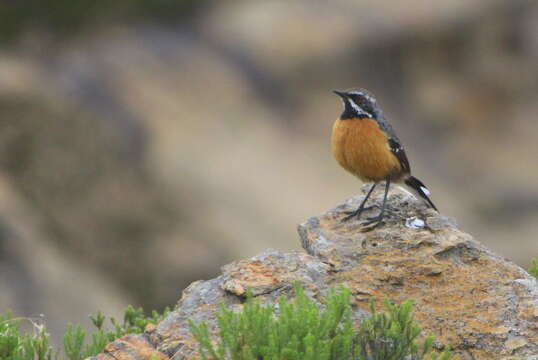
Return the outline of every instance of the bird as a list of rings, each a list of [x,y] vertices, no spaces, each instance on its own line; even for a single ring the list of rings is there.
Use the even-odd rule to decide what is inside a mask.
[[[366,183],[373,183],[371,187],[357,209],[341,220],[347,221],[355,217],[359,218],[362,212],[373,207],[365,207],[366,202],[379,182],[385,181],[385,189],[382,206],[378,215],[367,219],[362,225],[370,229],[383,225],[388,192],[392,182],[410,191],[416,198],[424,200],[428,207],[438,210],[429,197],[430,192],[422,181],[411,175],[409,162],[402,144],[389,122],[385,119],[382,109],[378,106],[376,98],[367,89],[355,88],[343,91],[333,90],[341,99],[344,107],[342,114],[335,121],[332,129],[331,146],[333,155],[340,166]]]

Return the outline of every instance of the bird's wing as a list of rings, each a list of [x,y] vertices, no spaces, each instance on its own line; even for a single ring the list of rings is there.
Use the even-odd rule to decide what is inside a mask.
[[[387,135],[390,151],[395,155],[399,162],[403,173],[410,173],[410,167],[409,162],[402,144],[399,139],[396,135],[392,127],[385,119],[382,112],[379,109],[376,119],[381,129]]]
[[[410,166],[405,151],[398,138],[396,137],[389,137],[388,141],[391,152],[395,155],[399,162],[403,173],[410,173]]]

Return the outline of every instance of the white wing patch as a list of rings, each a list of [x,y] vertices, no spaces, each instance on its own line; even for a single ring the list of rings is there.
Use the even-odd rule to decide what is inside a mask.
[[[421,186],[420,188],[423,192],[424,194],[428,196],[430,195],[430,191],[426,188]]]

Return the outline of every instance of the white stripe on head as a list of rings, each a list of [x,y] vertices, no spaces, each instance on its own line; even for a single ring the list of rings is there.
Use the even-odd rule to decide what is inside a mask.
[[[373,104],[377,104],[375,103],[377,102],[373,95],[368,92],[365,90],[354,90],[356,91],[351,91],[347,93],[350,95],[354,95],[363,97]]]
[[[352,99],[348,97],[347,99],[346,99],[358,115],[363,115],[369,117],[367,118],[372,118],[372,115],[369,113],[365,111],[355,103]]]

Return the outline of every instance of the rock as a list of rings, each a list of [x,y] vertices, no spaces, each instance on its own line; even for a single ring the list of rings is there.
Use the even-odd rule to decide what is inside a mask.
[[[247,287],[266,304],[275,303],[280,296],[293,296],[293,282],[298,281],[305,289],[308,296],[319,301],[331,286],[345,285],[352,291],[354,315],[357,322],[367,315],[370,301],[380,302],[385,296],[396,302],[415,299],[414,316],[425,332],[435,335],[439,344],[449,345],[462,359],[535,359],[538,354],[538,285],[535,279],[518,266],[492,253],[471,236],[457,229],[455,222],[436,213],[403,191],[393,188],[389,197],[389,215],[384,226],[365,232],[358,219],[341,222],[345,212],[357,206],[362,198],[354,198],[317,217],[312,217],[298,227],[300,238],[305,252],[282,253],[276,250],[268,250],[251,259],[238,261],[223,267],[223,274],[214,280],[193,282],[184,292],[174,311],[158,325],[134,339],[147,339],[157,353],[180,359],[192,359],[196,354],[197,344],[190,334],[188,320],[207,321],[211,332],[216,330],[215,315],[220,303],[239,309],[243,304]],[[125,356],[130,359],[143,359],[149,351],[133,349],[133,336],[127,336],[109,345],[106,351],[114,350],[114,357]],[[375,192],[372,199],[379,205],[381,201],[381,192]],[[408,226],[410,220],[416,223],[424,222],[422,227]],[[372,216],[378,209],[367,210],[363,216]],[[141,349],[148,343],[140,340]]]
[[[223,267],[223,274],[215,279],[207,281],[199,281],[192,284],[184,291],[181,299],[172,313],[158,325],[154,332],[150,335],[150,339],[157,345],[157,349],[176,359],[192,359],[198,344],[192,339],[188,325],[189,319],[195,322],[206,321],[213,331],[216,325],[214,315],[222,302],[227,306],[240,308],[245,299],[246,289],[250,288],[254,294],[268,304],[277,302],[280,296],[291,296],[293,292],[292,286],[294,281],[299,281],[309,295],[315,298],[320,296],[330,286],[324,282],[328,277],[331,268],[310,255],[300,252],[283,253],[270,249],[251,259],[239,261]]]
[[[360,232],[359,221],[341,223],[342,211],[356,207],[360,199],[355,199],[324,214],[310,219],[298,228],[304,247],[308,253],[319,258],[332,267],[331,283],[345,284],[354,293],[357,306],[366,310],[371,297],[377,300],[386,297],[398,302],[411,298],[415,299],[415,317],[426,333],[432,332],[439,342],[450,346],[465,359],[499,359],[512,355],[525,356],[538,354],[538,289],[536,280],[516,265],[492,253],[470,236],[457,229],[454,222],[441,216],[412,199],[406,193],[393,191],[390,200],[390,206],[397,214],[387,221],[387,226],[365,233]],[[406,220],[415,217],[427,223],[425,229],[414,229],[405,226]]]
[[[147,336],[142,334],[137,335],[129,334],[109,344],[105,348],[105,352],[93,358],[100,360],[127,360],[144,359],[165,360],[169,358],[166,355],[156,350],[148,340]]]

